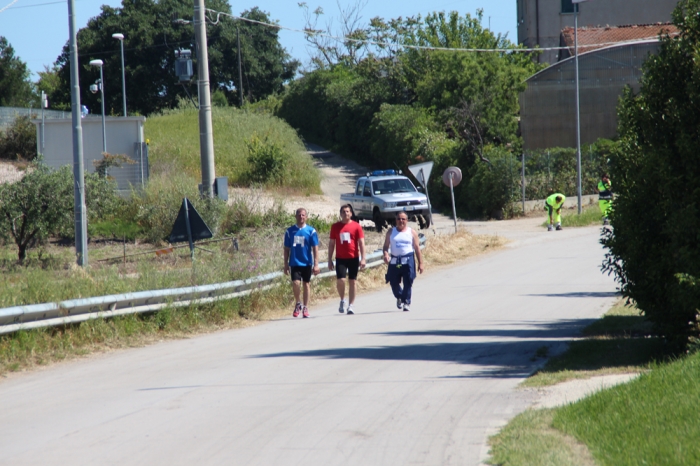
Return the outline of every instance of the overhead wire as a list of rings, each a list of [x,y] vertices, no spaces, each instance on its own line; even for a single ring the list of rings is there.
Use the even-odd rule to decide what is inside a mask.
[[[516,52],[522,52],[526,53],[546,51],[563,50],[570,49],[572,46],[544,47],[537,47],[533,48],[521,47],[499,48],[457,48],[400,44],[396,44],[366,39],[358,39],[345,36],[337,36],[323,32],[306,29],[302,30],[242,17],[227,13],[211,9],[206,9],[206,11],[217,15],[217,24],[220,16],[226,16],[234,19],[277,29],[317,36],[326,37],[337,41],[358,43],[386,47],[400,47],[408,49],[421,50],[468,52],[493,53]],[[582,47],[603,47],[609,45],[619,45],[644,41],[656,38],[657,36],[625,41],[619,41],[589,44],[578,44]]]

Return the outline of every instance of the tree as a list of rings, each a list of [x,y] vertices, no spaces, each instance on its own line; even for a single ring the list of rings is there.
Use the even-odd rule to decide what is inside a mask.
[[[60,170],[52,172],[48,167],[42,164],[36,164],[28,169],[28,173],[20,180],[14,183],[0,185],[0,236],[4,239],[12,239],[18,248],[18,260],[21,264],[26,258],[27,250],[34,245],[42,242],[57,229],[70,223],[73,210],[72,196],[73,192],[71,168],[67,166]]]
[[[130,112],[148,114],[177,106],[178,99],[186,97],[187,92],[196,93],[196,87],[190,83],[185,83],[189,90],[184,89],[174,72],[175,49],[189,49],[193,51],[194,67],[196,80],[196,62],[193,24],[173,24],[173,18],[188,19],[192,17],[192,3],[184,0],[146,0],[134,2],[123,2],[121,8],[103,6],[101,14],[91,19],[86,27],[80,30],[77,37],[79,47],[81,99],[89,108],[99,108],[99,94],[94,95],[86,91],[99,77],[99,70],[87,64],[93,59],[104,60],[105,108],[107,113],[120,114],[122,107],[121,61],[119,43],[110,36],[118,32],[125,35],[124,43],[127,104]],[[298,66],[278,43],[277,29],[230,18],[222,15],[217,20],[211,11],[207,29],[210,81],[212,91],[220,90],[226,94],[231,104],[239,101],[233,93],[238,86],[238,68],[236,42],[236,27],[240,28],[244,87],[250,100],[256,100],[275,92],[281,92],[285,81],[292,79]],[[67,43],[54,65],[61,85],[53,87],[50,97],[55,106],[70,105],[70,85],[69,49]],[[255,8],[243,13],[244,17],[267,23],[272,22],[266,13]],[[229,14],[230,8],[225,0],[209,0],[206,7]]]
[[[5,37],[0,36],[0,106],[11,106],[22,107],[27,106],[34,101],[33,88],[30,78],[30,73],[26,64],[14,55],[14,50]]]
[[[698,326],[698,311],[700,307],[700,287],[697,280],[700,275],[700,204],[700,159],[697,154],[700,135],[700,70],[698,64],[700,45],[700,0],[681,0],[673,14],[673,21],[681,33],[676,37],[662,37],[659,55],[651,55],[645,63],[639,95],[627,90],[618,109],[620,141],[610,160],[610,170],[616,194],[611,219],[613,228],[605,232],[602,242],[608,250],[602,269],[614,274],[624,296],[634,301],[668,343],[668,350],[679,353],[693,343],[697,344],[700,333]]]
[[[23,115],[18,117],[6,128],[0,132],[0,159],[15,160],[33,160],[37,154],[37,143],[36,126],[32,124],[28,116]]]

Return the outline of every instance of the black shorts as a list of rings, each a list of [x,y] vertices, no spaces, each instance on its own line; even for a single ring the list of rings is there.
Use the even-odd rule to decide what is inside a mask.
[[[303,266],[305,267],[297,266],[291,266],[291,275],[292,281],[302,281],[306,283],[310,282],[312,274],[313,266]]]
[[[338,279],[342,279],[346,278],[346,273],[349,280],[356,280],[357,278],[360,263],[360,259],[356,258],[344,259],[336,258],[336,276]]]

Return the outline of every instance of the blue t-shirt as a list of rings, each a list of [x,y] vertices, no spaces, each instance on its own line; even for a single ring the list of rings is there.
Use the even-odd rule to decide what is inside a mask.
[[[314,261],[312,248],[319,245],[318,236],[316,230],[311,225],[306,225],[301,229],[296,225],[287,229],[284,238],[284,246],[290,249],[290,254],[289,265],[293,267],[299,267],[314,266]]]

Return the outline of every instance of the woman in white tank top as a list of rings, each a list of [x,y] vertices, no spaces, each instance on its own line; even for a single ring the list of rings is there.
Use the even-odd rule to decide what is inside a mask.
[[[417,257],[419,274],[424,271],[422,256],[417,233],[407,225],[408,217],[404,211],[396,214],[396,226],[387,231],[383,251],[384,261],[388,266],[386,281],[390,283],[396,302],[397,308],[409,311],[411,302],[412,284],[416,276],[415,260]]]

